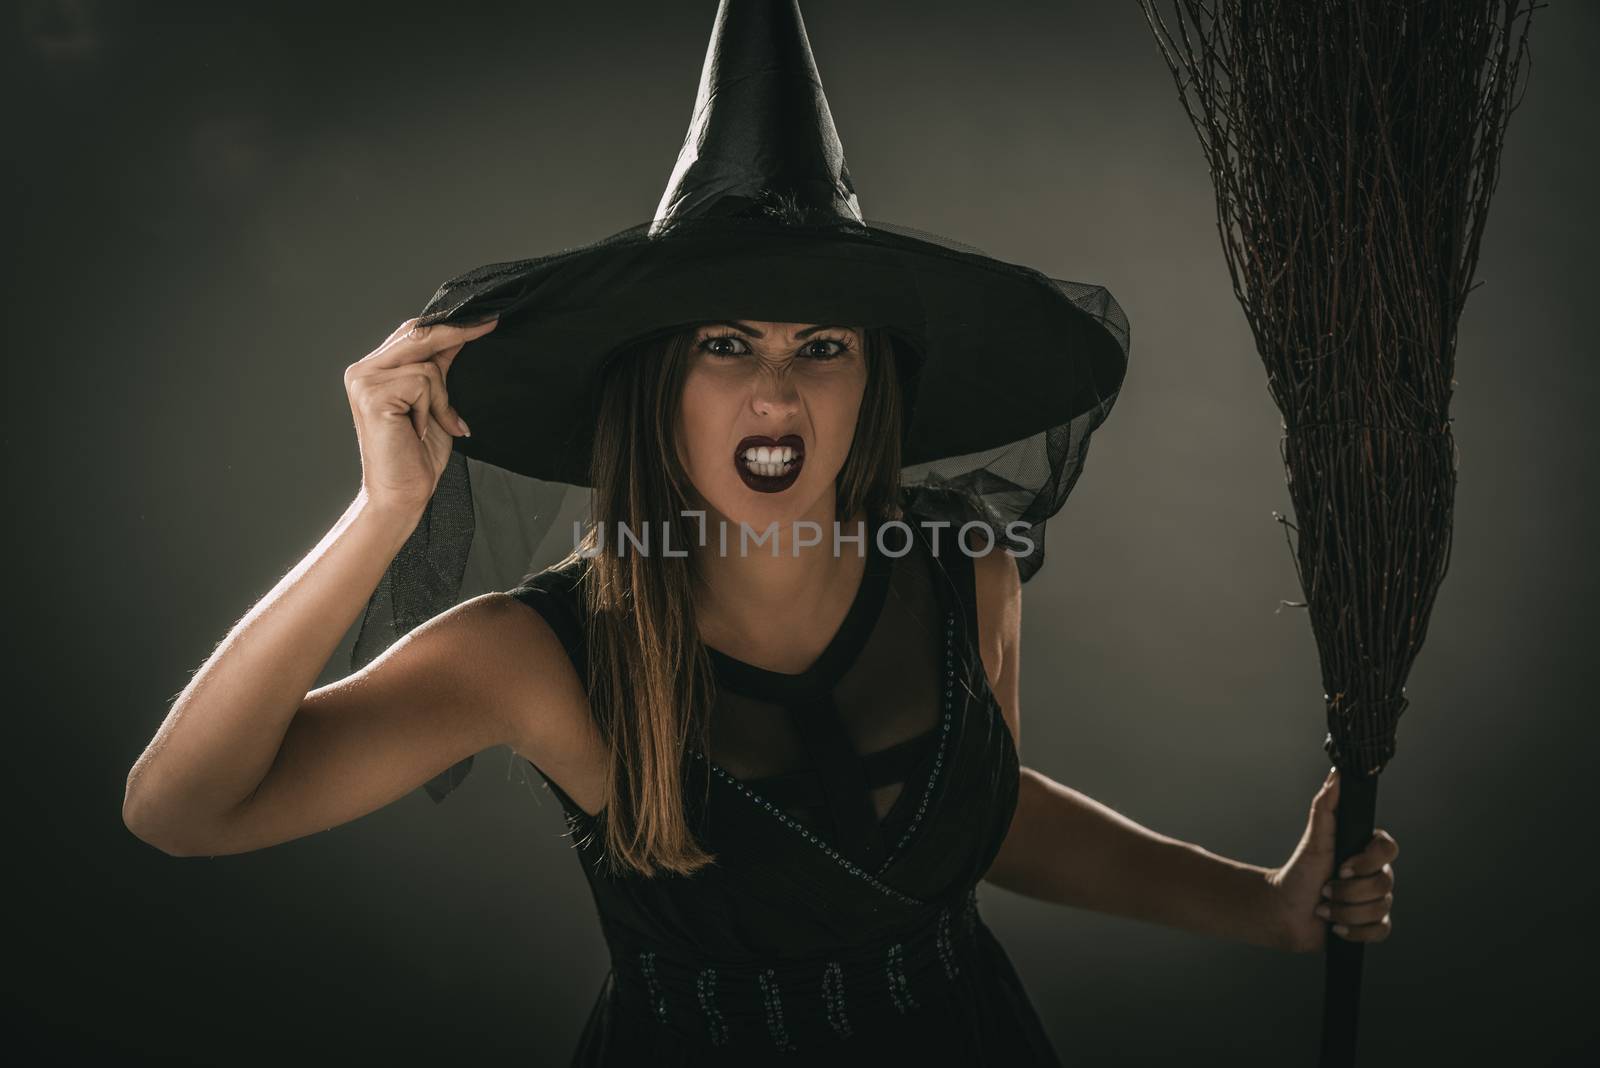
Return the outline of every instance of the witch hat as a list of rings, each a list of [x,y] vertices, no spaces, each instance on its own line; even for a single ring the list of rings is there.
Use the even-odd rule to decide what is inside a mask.
[[[526,551],[543,530],[527,527],[535,506],[549,523],[551,486],[587,487],[601,375],[609,357],[632,342],[694,323],[740,319],[847,324],[890,331],[910,404],[902,445],[902,488],[924,488],[995,525],[1029,522],[1034,551],[1015,560],[1024,582],[1043,565],[1043,523],[1062,507],[1085,462],[1089,437],[1111,411],[1127,367],[1128,323],[1113,297],[1101,286],[1055,279],[939,236],[863,217],[796,0],[720,0],[688,131],[653,219],[583,246],[527,260],[485,265],[443,283],[420,315],[421,324],[478,322],[499,315],[495,330],[466,344],[451,365],[449,399],[473,430],[460,438],[423,519],[372,596],[352,659],[358,667],[410,629],[463,599],[469,547],[520,525],[524,531],[480,582],[487,589],[505,589],[527,573]],[[496,488],[492,508],[473,486]]]
[[[719,9],[704,63],[690,125],[675,167],[657,209],[651,232],[655,236],[681,220],[709,216],[771,213],[788,220],[863,225],[860,208],[797,5],[786,3],[723,3]]]

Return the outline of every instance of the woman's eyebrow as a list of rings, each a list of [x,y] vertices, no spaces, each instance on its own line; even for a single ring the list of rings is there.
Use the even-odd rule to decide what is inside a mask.
[[[760,339],[765,337],[764,333],[758,331],[744,323],[736,321],[714,321],[702,325],[711,326],[724,326],[732,328],[752,337]],[[819,331],[830,329],[838,329],[843,330],[847,328],[834,324],[820,324],[796,332],[795,338],[805,338]]]

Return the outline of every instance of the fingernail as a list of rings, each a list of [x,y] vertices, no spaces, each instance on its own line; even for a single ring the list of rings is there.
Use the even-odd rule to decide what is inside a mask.
[[[464,419],[458,416],[457,419],[463,432],[464,436],[470,437],[471,433],[470,429]]]
[[[1321,889],[1321,895],[1325,898],[1331,898],[1331,883],[1327,884],[1324,884]]]
[[[1346,865],[1341,868],[1339,873],[1342,878],[1351,878],[1354,874],[1353,867]]]
[[[1334,924],[1332,930],[1337,934],[1341,936],[1347,935],[1349,930],[1347,926],[1343,924]]]
[[[1314,910],[1316,915],[1325,919],[1329,918],[1331,914],[1331,910],[1329,906],[1325,904],[1319,904]]]

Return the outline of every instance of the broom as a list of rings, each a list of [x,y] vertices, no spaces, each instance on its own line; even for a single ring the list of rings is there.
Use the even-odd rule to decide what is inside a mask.
[[[1449,416],[1458,320],[1470,289],[1509,116],[1516,109],[1534,3],[1482,0],[1174,0],[1170,28],[1150,0],[1138,0],[1199,138],[1215,188],[1218,226],[1234,292],[1248,319],[1282,423],[1280,449],[1297,524],[1280,515],[1305,600],[1284,604],[1307,609],[1319,653],[1327,728],[1323,748],[1341,773],[1335,870],[1373,836],[1377,778],[1395,754],[1397,724],[1408,704],[1404,688],[1449,562],[1458,453]],[[1326,942],[1322,1066],[1354,1065],[1363,945],[1330,935]]]

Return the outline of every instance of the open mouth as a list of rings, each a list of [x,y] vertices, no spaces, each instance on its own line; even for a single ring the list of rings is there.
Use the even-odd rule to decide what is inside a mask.
[[[755,435],[740,440],[733,459],[741,477],[751,488],[770,493],[785,488],[793,482],[804,463],[804,441],[799,435],[792,434],[777,438]]]

